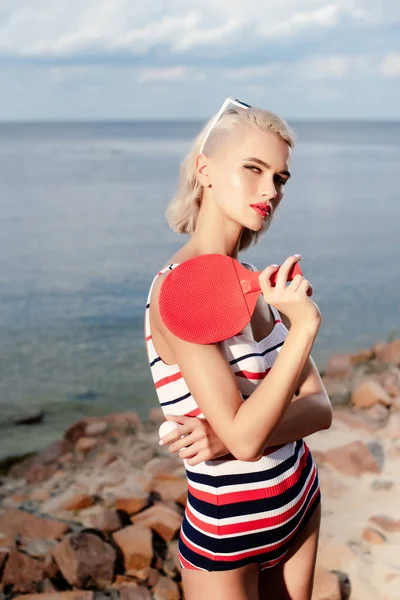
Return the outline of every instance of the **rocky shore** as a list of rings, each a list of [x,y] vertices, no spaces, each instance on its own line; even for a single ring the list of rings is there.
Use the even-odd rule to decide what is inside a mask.
[[[178,536],[187,496],[185,473],[182,461],[158,444],[158,427],[163,418],[160,409],[153,409],[145,423],[134,413],[116,413],[101,417],[90,417],[72,424],[62,437],[40,452],[15,462],[0,479],[0,598],[95,600],[106,598],[128,600],[180,600],[183,596],[177,550]],[[305,438],[318,465],[322,492],[322,521],[313,600],[399,600],[400,593],[400,338],[389,342],[380,342],[355,354],[331,356],[322,376],[334,408],[333,427]]]

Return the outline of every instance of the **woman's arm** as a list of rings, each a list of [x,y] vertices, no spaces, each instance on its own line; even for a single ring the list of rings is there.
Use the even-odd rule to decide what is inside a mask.
[[[240,460],[254,460],[262,451],[271,434],[281,419],[293,397],[299,379],[310,353],[319,327],[319,323],[292,326],[270,372],[249,397],[243,403],[235,376],[217,344],[200,345],[185,341],[172,334],[165,326],[160,316],[158,306],[158,292],[164,278],[161,274],[153,288],[151,306],[153,324],[165,339],[174,355],[186,382],[199,407],[215,432],[232,454]]]

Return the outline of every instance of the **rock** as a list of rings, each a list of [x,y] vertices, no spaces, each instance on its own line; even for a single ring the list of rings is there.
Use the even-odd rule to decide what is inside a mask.
[[[396,442],[392,442],[394,443],[387,449],[386,453],[386,457],[390,459],[391,460],[399,460],[400,458],[400,443]]]
[[[163,457],[157,456],[152,459],[145,465],[144,469],[144,473],[147,475],[154,476],[159,474],[172,473],[176,469],[181,466],[181,459],[177,458],[173,456],[169,457]]]
[[[178,513],[167,506],[160,503],[157,503],[149,508],[131,517],[131,522],[140,524],[139,523],[155,531],[166,541],[170,541],[175,535],[180,528],[182,522],[182,518]]]
[[[361,535],[362,539],[372,544],[382,544],[385,542],[385,538],[381,533],[374,529],[370,527],[365,527],[362,531]]]
[[[379,348],[375,352],[376,358],[381,361],[385,363],[393,363],[400,366],[400,339],[397,339],[390,342]]]
[[[353,373],[353,366],[351,358],[351,354],[334,354],[329,357],[325,371],[325,376],[332,379],[339,378],[349,378]]]
[[[25,478],[28,483],[38,483],[47,480],[54,475],[58,468],[56,464],[42,465],[44,464],[32,464],[28,469],[25,474]]]
[[[50,498],[50,493],[46,490],[38,488],[36,488],[28,495],[28,499],[32,500],[33,501],[45,502],[49,500]]]
[[[116,558],[116,551],[112,546],[93,533],[83,531],[68,536],[52,550],[52,554],[64,577],[70,585],[81,587],[85,587],[91,585],[102,587],[111,583],[113,579],[114,569]]]
[[[44,564],[43,562],[45,576],[51,579],[52,579],[56,578],[60,571],[58,566],[50,551],[44,558]]]
[[[148,415],[148,421],[149,421],[155,424],[160,424],[166,420],[162,408],[153,408],[149,410]]]
[[[71,444],[75,444],[79,438],[85,435],[86,428],[88,423],[84,420],[81,420],[70,425],[66,430],[64,434],[64,439]]]
[[[389,370],[383,373],[380,378],[380,383],[392,398],[394,398],[400,395],[400,372],[398,368],[395,370]]]
[[[3,565],[4,565],[9,555],[11,549],[5,547],[1,547],[0,545],[0,574],[2,571]],[[1,581],[1,577],[0,579]]]
[[[122,524],[121,519],[117,511],[100,507],[101,510],[97,513],[89,516],[85,523],[87,526],[95,528],[105,533],[111,533],[121,528]]]
[[[13,418],[13,425],[25,425],[41,423],[43,419],[44,415],[43,411],[39,409],[31,412],[19,415]]]
[[[0,531],[9,535],[20,535],[24,537],[35,539],[57,539],[62,537],[69,529],[68,523],[62,523],[55,520],[34,515],[25,511],[13,508],[8,508],[0,515]]]
[[[53,441],[48,447],[47,447],[38,453],[35,457],[33,464],[37,464],[48,465],[53,463],[57,461],[64,454],[70,450],[70,445],[63,439]]]
[[[18,549],[23,551],[30,556],[34,558],[38,558],[45,557],[52,548],[57,544],[57,540],[52,540],[40,539],[36,540],[22,541]]]
[[[64,510],[75,510],[75,507],[79,508],[84,508],[93,505],[93,500],[91,496],[82,492],[81,488],[76,483],[60,494],[52,497],[42,505],[42,511],[51,514],[56,514]]]
[[[151,484],[151,490],[158,493],[164,501],[176,501],[186,494],[187,490],[187,482],[185,478],[167,473],[159,473],[153,477]]]
[[[400,533],[400,519],[396,519],[389,517],[385,515],[373,515],[369,520],[370,524],[377,526],[384,531],[388,533]]]
[[[385,439],[392,439],[396,440],[400,439],[400,413],[395,413],[397,414],[392,414],[389,418],[387,425],[385,429],[384,434]]]
[[[180,593],[179,588],[176,582],[162,575],[157,582],[153,589],[153,594],[154,600],[180,600]]]
[[[387,421],[389,416],[389,411],[387,407],[382,404],[378,403],[368,408],[363,411],[365,416],[372,421],[382,427]]]
[[[146,587],[142,586],[138,586],[135,588],[122,588],[120,591],[120,600],[152,600],[152,596],[150,592]]]
[[[400,412],[400,395],[393,397],[393,400],[391,408],[392,413],[396,412]]]
[[[339,406],[346,405],[349,403],[351,396],[351,391],[348,383],[324,376],[322,379],[325,388],[329,397],[330,401],[333,406]]]
[[[365,362],[367,362],[373,358],[374,356],[374,352],[370,349],[362,349],[350,355],[350,360],[352,365],[356,366]]]
[[[336,574],[330,572],[316,567],[314,579],[314,584],[312,596],[312,600],[341,600],[341,592],[339,579]]]
[[[150,490],[150,479],[146,476],[133,473],[127,477],[125,474],[125,481],[120,485],[103,486],[102,495],[103,496],[108,493],[115,497],[115,509],[123,510],[129,514],[132,514],[140,510],[148,504],[148,498]]]
[[[395,483],[394,481],[382,479],[377,479],[373,481],[371,485],[372,489],[377,490],[390,490],[394,487]]]
[[[115,507],[117,510],[121,510],[131,515],[138,512],[148,504],[148,494],[142,495],[138,494],[136,495],[132,494],[130,497],[122,498],[118,497],[115,503]]]
[[[73,494],[70,498],[65,500],[65,502],[63,506],[63,510],[78,510],[86,508],[91,506],[95,503],[91,495],[82,493],[78,493],[77,494]]]
[[[96,436],[101,435],[107,432],[108,428],[108,424],[107,423],[103,421],[98,421],[100,422],[96,422],[88,423],[85,429],[85,431],[84,435],[89,437],[92,436]]]
[[[374,357],[376,357],[386,348],[387,345],[387,342],[383,340],[379,340],[375,342],[371,348],[372,353],[373,351]]]
[[[357,385],[353,391],[351,397],[351,404],[360,408],[368,408],[378,403],[382,404],[385,406],[390,407],[392,403],[392,399],[383,387],[377,382],[373,380],[368,380]]]
[[[357,413],[351,412],[348,410],[340,409],[336,409],[333,414],[333,419],[334,423],[338,421],[348,426],[352,429],[358,429],[364,431],[368,433],[374,433],[379,427],[377,423],[373,423],[366,418],[363,412]]]
[[[97,447],[99,443],[99,439],[95,438],[91,438],[83,436],[82,435],[76,443],[75,448],[78,452],[85,454],[86,454]]]
[[[174,562],[175,566],[176,569],[178,573],[181,573],[182,569],[181,565],[180,565],[178,549],[178,542],[177,540],[173,540],[167,543],[168,549],[167,554],[167,558],[172,558]]]
[[[379,473],[379,466],[375,458],[367,446],[360,441],[354,441],[342,446],[329,449],[325,454],[325,462],[346,475],[359,476],[366,472]]]
[[[152,537],[151,529],[140,524],[135,524],[126,527],[112,534],[113,539],[120,548],[124,557],[125,570],[128,575],[132,570],[143,569],[150,566],[153,558]]]
[[[339,570],[335,570],[331,569],[331,572],[338,576],[341,593],[341,600],[347,600],[350,598],[351,594],[351,585],[349,577],[347,573]]]
[[[19,600],[94,600],[94,593],[91,591],[74,590],[76,591],[57,592],[53,593],[29,594],[14,597],[14,600],[18,599]]]
[[[40,582],[43,578],[44,573],[43,564],[27,555],[21,553],[15,550],[9,551],[8,559],[5,565],[1,581],[4,586],[13,585],[13,592],[25,592],[36,591],[35,583]]]

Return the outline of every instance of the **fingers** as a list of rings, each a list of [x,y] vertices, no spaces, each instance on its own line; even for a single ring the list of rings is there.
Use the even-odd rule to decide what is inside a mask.
[[[176,452],[180,450],[185,447],[192,445],[198,442],[198,440],[196,436],[192,434],[184,436],[182,439],[179,439],[170,444],[168,448],[170,453]]]
[[[302,275],[298,274],[296,275],[295,275],[293,279],[290,283],[287,289],[291,292],[295,292],[298,291],[299,287],[304,280],[304,278]]]
[[[204,461],[210,460],[212,457],[209,451],[207,450],[203,450],[198,453],[193,457],[187,460],[187,462],[190,466],[194,466]]]
[[[308,292],[310,289],[312,294],[312,286],[312,285],[308,280],[304,279],[303,280],[298,287],[298,291],[303,293],[307,293],[307,296],[308,295],[312,295],[310,294],[308,294]]]
[[[277,274],[276,279],[276,288],[280,287],[281,289],[285,289],[289,274],[290,270],[294,265],[296,263],[301,259],[301,255],[292,255],[287,258],[281,266]]]
[[[188,425],[183,425],[162,437],[159,443],[161,445],[167,445],[171,443],[181,439],[182,436],[187,436],[191,434],[193,430],[193,426],[192,428],[189,423]]]
[[[274,265],[270,265],[264,269],[261,273],[259,277],[260,287],[264,286],[272,288],[272,285],[270,279],[273,273],[275,273],[281,267],[278,265],[272,264]]]
[[[187,458],[204,451],[204,447],[199,443],[201,442],[196,442],[190,446],[179,451],[179,457],[182,458]]]

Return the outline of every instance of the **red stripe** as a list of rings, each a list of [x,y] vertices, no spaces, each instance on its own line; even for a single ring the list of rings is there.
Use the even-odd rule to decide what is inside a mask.
[[[265,372],[252,372],[247,370],[243,370],[234,372],[235,375],[243,378],[248,379],[260,380],[265,378],[265,377],[271,369],[272,368],[268,368]]]
[[[178,548],[178,556],[180,560],[182,568],[197,570],[204,570],[195,566],[184,558]]]
[[[230,562],[269,552],[277,549],[293,537],[296,533],[302,522],[301,520],[296,528],[285,538],[274,544],[240,553],[235,553],[234,555],[228,556],[222,555],[218,553],[213,554],[202,548],[198,548],[192,545],[187,539],[182,536],[182,540],[185,545],[197,553],[215,560]],[[314,495],[310,500],[309,505],[311,505],[314,499],[320,491],[318,487]],[[304,520],[305,515],[303,517]]]
[[[202,413],[201,412],[200,408],[197,408],[185,414],[184,416],[195,417]]]
[[[250,521],[217,526],[203,521],[193,514],[188,504],[186,510],[189,520],[200,530],[207,534],[217,535],[220,534],[227,535],[231,534],[250,533],[256,530],[264,528],[264,529],[281,525],[293,516],[300,508],[303,505],[307,495],[314,482],[316,475],[316,469],[314,465],[313,472],[313,477],[311,477],[302,495],[299,499],[296,504],[280,514]]]
[[[148,335],[150,336],[145,337],[145,341],[147,342],[152,339],[152,335]]]
[[[278,495],[288,488],[295,484],[299,478],[299,473],[305,466],[308,453],[307,448],[300,460],[297,470],[285,479],[270,487],[264,486],[258,489],[254,489],[232,492],[217,495],[215,494],[196,489],[188,481],[188,488],[190,492],[195,498],[213,505],[224,505],[238,502],[242,502],[256,500],[268,497],[274,497]]]
[[[274,560],[262,562],[260,567],[262,571],[263,568],[267,568],[266,565],[269,565],[269,567],[272,567],[279,563],[282,559],[285,554],[286,554],[288,550],[286,551],[285,551],[283,555],[282,555],[278,558]]]
[[[155,388],[157,389],[162,387],[168,384],[178,380],[182,378],[182,374],[179,370],[178,372],[172,375],[170,375],[159,380],[160,381],[155,382]]]

